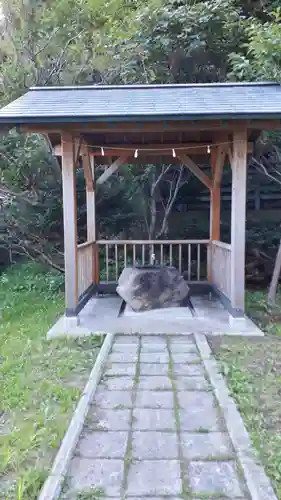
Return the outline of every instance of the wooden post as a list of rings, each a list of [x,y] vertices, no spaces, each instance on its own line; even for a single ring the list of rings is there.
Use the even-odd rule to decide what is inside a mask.
[[[226,152],[225,147],[216,146],[212,148],[211,156],[212,186],[210,192],[210,242],[208,262],[208,281],[211,282],[212,280],[212,242],[215,240],[220,240],[221,207],[221,182],[222,174]]]
[[[62,177],[63,199],[64,240],[65,279],[65,294],[66,314],[70,316],[76,316],[75,310],[78,303],[78,270],[77,247],[77,217],[76,194],[76,171],[74,155],[74,143],[73,138],[69,133],[61,132],[62,152]]]
[[[98,259],[98,250],[96,244],[96,196],[95,169],[94,158],[92,155],[90,156],[88,147],[83,144],[83,160],[84,174],[86,186],[86,196],[87,218],[87,241],[93,243],[92,262],[92,282],[96,284],[99,280]]]
[[[96,191],[95,174],[95,170],[94,157],[90,155],[90,166],[92,175],[92,179],[93,189],[90,191],[87,190],[87,237],[88,241],[93,241],[93,264],[92,268],[93,272],[92,277],[94,285],[99,283],[99,251],[98,247],[96,243],[97,236],[96,227]]]
[[[247,161],[247,128],[242,128],[234,132],[233,137],[232,181],[232,195],[231,218],[231,304],[233,308],[244,310],[245,282],[245,256],[246,202]]]
[[[220,178],[218,183],[213,183],[210,193],[211,194],[210,199],[210,241],[216,240],[220,240],[220,189],[221,191],[220,184]],[[218,151],[214,149],[211,155],[211,160],[212,176],[214,180],[217,165],[217,161]]]
[[[89,159],[90,163],[91,176],[92,178],[90,187],[86,182],[86,195],[87,217],[87,241],[96,242],[96,218],[95,214],[96,210],[95,201],[96,196],[95,195],[95,173],[94,158],[92,155]]]

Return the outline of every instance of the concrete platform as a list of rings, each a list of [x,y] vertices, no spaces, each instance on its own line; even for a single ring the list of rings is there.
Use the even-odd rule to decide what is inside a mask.
[[[63,315],[49,331],[47,335],[48,339],[64,336],[78,337],[93,334],[101,334],[110,333],[151,335],[156,334],[184,335],[200,333],[211,335],[264,336],[263,332],[247,317],[239,318],[233,318],[224,308],[219,300],[205,296],[191,297],[196,313],[193,317],[188,307],[163,309],[146,312],[137,313],[126,307],[122,314],[120,314],[122,299],[116,295],[106,295],[101,297],[93,297],[82,310],[77,318],[67,318]]]

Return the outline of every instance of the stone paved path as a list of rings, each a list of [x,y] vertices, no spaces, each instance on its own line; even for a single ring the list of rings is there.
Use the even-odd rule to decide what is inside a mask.
[[[101,496],[119,499],[129,497],[133,500],[148,497],[152,500],[168,497],[172,500],[201,498],[242,499],[249,498],[242,473],[236,462],[235,455],[221,415],[207,378],[193,337],[166,336],[117,336],[91,407],[71,465],[62,499],[89,499]]]

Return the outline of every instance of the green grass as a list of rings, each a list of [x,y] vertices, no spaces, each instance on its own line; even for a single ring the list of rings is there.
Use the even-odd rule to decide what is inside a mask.
[[[99,337],[87,337],[86,339],[46,341],[46,332],[63,310],[64,300],[61,290],[63,279],[59,274],[50,272],[34,264],[14,265],[8,272],[0,276],[0,302],[2,310],[2,321],[0,325],[0,386],[1,390],[0,407],[0,498],[12,500],[35,500],[51,466],[56,451],[59,446],[98,352],[103,339]]]
[[[281,290],[278,291],[276,299],[276,307],[270,307],[267,303],[267,290],[259,290],[255,291],[246,291],[245,302],[246,312],[248,315],[264,332],[281,336]]]
[[[232,395],[235,400],[251,438],[253,445],[271,480],[277,496],[281,500],[281,400],[280,396],[281,380],[281,338],[272,335],[268,335],[263,338],[250,339],[240,338],[209,338],[210,343],[221,366],[222,372],[226,378]]]

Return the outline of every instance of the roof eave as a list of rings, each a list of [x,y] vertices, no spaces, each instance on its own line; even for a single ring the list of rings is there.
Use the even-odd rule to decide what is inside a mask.
[[[23,116],[0,116],[0,126],[5,125],[15,126],[35,124],[42,124],[59,123],[63,124],[72,123],[78,123],[107,122],[111,123],[126,122],[138,122],[161,121],[189,121],[212,120],[260,120],[281,119],[281,113],[241,113],[237,114],[233,113],[221,114],[202,114],[188,115],[184,114],[180,115],[143,115],[93,116],[37,116],[33,117]]]

